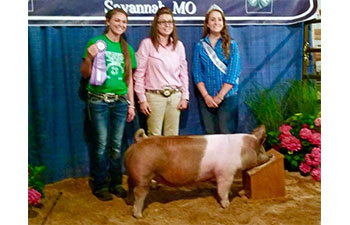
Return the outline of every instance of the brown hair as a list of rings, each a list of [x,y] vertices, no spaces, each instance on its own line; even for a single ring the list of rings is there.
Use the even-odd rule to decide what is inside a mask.
[[[215,9],[210,11],[206,14],[206,15],[203,27],[203,37],[208,36],[206,35],[210,34],[210,30],[207,26],[209,18],[209,14],[210,16],[211,12],[216,11],[220,13],[223,19],[223,28],[220,33],[222,38],[222,47],[224,51],[226,58],[229,58],[230,54],[230,46],[231,38],[228,33],[228,29],[226,23],[225,17],[223,13],[223,12],[220,11]]]
[[[132,72],[131,59],[127,41],[125,40],[124,33],[120,36],[120,40],[122,52],[124,59],[124,79],[128,86],[128,83],[131,78]],[[128,20],[128,16],[127,14],[123,9],[119,8],[115,8],[115,9],[110,10],[105,14],[106,21],[109,21],[112,17],[113,15],[117,13],[121,13],[125,15]],[[109,31],[109,27],[108,24],[104,33],[106,33]]]
[[[168,8],[167,7],[163,7],[159,9],[155,15],[151,26],[150,35],[151,40],[154,46],[157,50],[158,51],[159,44],[158,37],[158,31],[157,27],[159,18],[159,16],[163,14],[170,14],[173,20],[173,30],[169,37],[168,44],[170,43],[171,38],[172,38],[174,46],[173,45],[173,50],[175,49],[178,42],[178,37],[174,20],[172,11]]]

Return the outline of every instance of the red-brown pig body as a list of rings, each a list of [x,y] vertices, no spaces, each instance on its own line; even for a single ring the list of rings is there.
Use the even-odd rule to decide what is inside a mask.
[[[201,135],[187,136],[157,136],[147,137],[142,129],[138,130],[135,135],[135,143],[130,146],[125,154],[125,166],[128,176],[129,193],[128,198],[130,202],[134,196],[133,215],[137,218],[142,217],[142,210],[144,202],[149,190],[152,179],[165,184],[173,186],[181,186],[193,183],[215,179],[217,184],[217,191],[220,198],[220,204],[225,209],[229,204],[228,195],[237,170],[243,170],[251,168],[264,163],[269,159],[262,144],[265,140],[266,132],[264,126],[260,126],[250,134]]]

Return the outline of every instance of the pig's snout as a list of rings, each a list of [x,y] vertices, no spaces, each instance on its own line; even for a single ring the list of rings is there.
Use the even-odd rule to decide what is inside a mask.
[[[263,146],[262,145],[258,153],[258,165],[261,165],[265,163],[270,160],[271,157],[272,159],[272,155],[267,154]]]
[[[261,165],[269,161],[272,157],[272,155],[269,155],[265,153],[265,154],[259,156],[258,159],[258,165]]]

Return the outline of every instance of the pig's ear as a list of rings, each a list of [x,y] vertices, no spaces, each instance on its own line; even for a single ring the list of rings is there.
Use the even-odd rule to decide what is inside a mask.
[[[141,141],[139,140],[148,136],[146,135],[144,130],[141,128],[139,129],[135,132],[134,138],[135,142]]]
[[[253,130],[252,135],[255,135],[253,136],[257,137],[259,144],[263,144],[266,138],[266,129],[264,125],[262,125],[258,127]]]

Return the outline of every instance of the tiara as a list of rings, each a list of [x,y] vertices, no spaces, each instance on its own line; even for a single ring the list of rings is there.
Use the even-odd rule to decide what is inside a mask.
[[[214,4],[212,5],[211,5],[207,12],[207,15],[210,11],[215,10],[217,10],[221,12],[221,13],[225,13],[223,11],[218,5]]]

